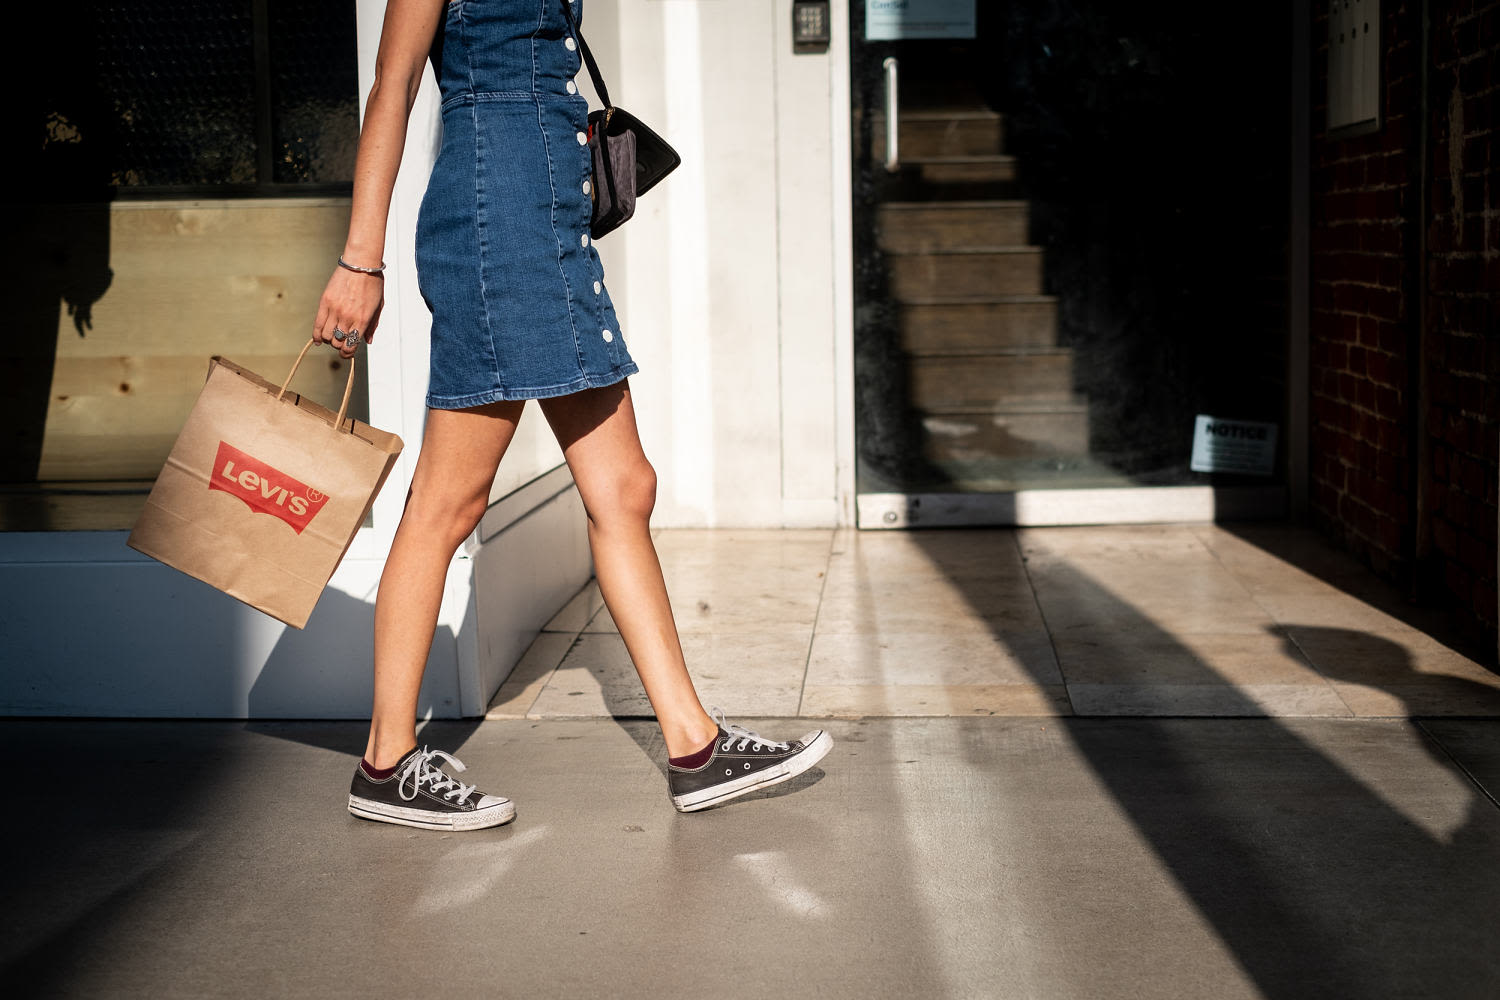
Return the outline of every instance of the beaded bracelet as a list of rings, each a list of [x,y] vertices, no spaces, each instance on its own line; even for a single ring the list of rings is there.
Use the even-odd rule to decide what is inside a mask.
[[[377,267],[365,267],[351,264],[345,261],[340,254],[337,262],[339,267],[358,273],[374,275],[378,276],[382,275],[385,268],[384,261]]]

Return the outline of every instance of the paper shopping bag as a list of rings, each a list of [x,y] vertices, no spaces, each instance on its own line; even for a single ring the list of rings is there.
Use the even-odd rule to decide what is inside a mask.
[[[403,446],[399,437],[345,417],[354,379],[353,361],[338,414],[285,390],[312,341],[302,351],[283,385],[276,385],[223,358],[213,357],[205,384],[126,543],[294,627],[302,628],[374,501]]]

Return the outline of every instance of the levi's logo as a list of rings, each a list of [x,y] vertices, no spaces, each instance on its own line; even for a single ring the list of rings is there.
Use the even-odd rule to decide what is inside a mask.
[[[221,440],[208,488],[223,491],[241,499],[253,510],[269,514],[286,522],[299,536],[322,508],[328,498],[324,494],[256,459]]]

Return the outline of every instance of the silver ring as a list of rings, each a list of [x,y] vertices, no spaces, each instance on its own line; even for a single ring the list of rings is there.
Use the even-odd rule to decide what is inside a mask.
[[[343,343],[346,339],[346,334],[343,330],[336,327],[332,334],[333,340]]]
[[[347,339],[349,346],[356,346],[359,342],[359,330],[351,329],[347,334]]]

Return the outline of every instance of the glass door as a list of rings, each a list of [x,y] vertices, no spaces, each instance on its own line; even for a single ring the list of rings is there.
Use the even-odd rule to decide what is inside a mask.
[[[853,0],[851,8],[855,255],[855,369],[860,526],[1192,519],[1195,512],[1281,513],[1286,452],[1290,126],[1289,8],[1215,8],[1179,3],[1123,5],[1103,0]]]

